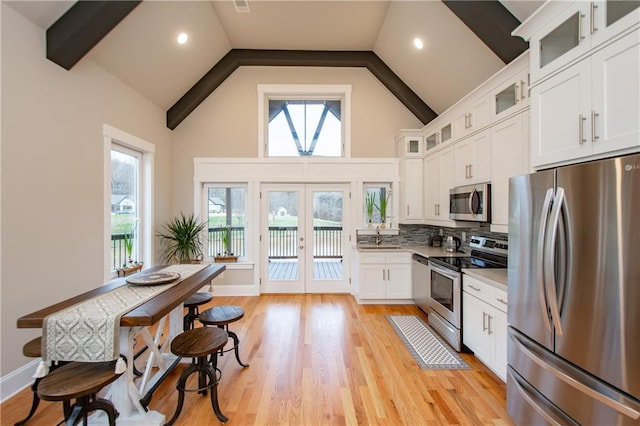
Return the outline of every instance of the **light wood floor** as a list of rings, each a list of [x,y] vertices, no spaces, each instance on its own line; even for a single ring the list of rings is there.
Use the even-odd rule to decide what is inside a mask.
[[[358,305],[350,295],[265,295],[258,297],[215,297],[212,304],[233,304],[243,306],[246,316],[230,327],[240,336],[242,360],[251,364],[249,368],[241,369],[230,352],[218,361],[223,374],[219,387],[220,404],[223,412],[229,419],[228,425],[328,425],[357,424],[374,425],[511,424],[505,410],[505,384],[471,355],[462,355],[474,370],[421,370],[415,363],[386,320],[384,315],[393,313],[425,315],[414,306],[400,305]],[[186,426],[219,424],[212,411],[209,398],[187,393],[183,410],[176,424]],[[176,402],[175,384],[183,367],[179,366],[155,393],[150,408],[172,417]],[[26,389],[0,406],[2,425],[11,425],[25,415],[30,406],[30,390]],[[39,409],[28,425],[54,425],[62,419],[60,404],[41,402]]]

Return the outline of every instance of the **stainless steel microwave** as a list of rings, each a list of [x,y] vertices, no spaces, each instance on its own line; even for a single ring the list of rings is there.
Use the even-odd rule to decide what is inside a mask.
[[[463,221],[490,222],[490,183],[483,183],[481,184],[462,186],[450,189],[449,201],[450,207],[450,219]]]

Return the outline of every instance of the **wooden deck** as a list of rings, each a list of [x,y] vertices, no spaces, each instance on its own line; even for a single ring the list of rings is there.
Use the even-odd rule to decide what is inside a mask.
[[[344,278],[342,261],[338,260],[333,260],[317,259],[313,261],[314,279],[321,280],[341,280]],[[283,260],[276,259],[270,260],[268,274],[269,280],[294,280],[298,279],[298,262],[295,260]]]

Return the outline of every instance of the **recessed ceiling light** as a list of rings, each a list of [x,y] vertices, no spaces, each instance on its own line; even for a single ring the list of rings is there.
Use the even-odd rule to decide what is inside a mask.
[[[418,49],[422,49],[423,47],[423,42],[420,38],[416,37],[413,41],[414,46]]]
[[[184,44],[186,43],[188,39],[188,35],[187,34],[183,32],[184,33],[180,33],[177,37],[177,42],[180,44]]]

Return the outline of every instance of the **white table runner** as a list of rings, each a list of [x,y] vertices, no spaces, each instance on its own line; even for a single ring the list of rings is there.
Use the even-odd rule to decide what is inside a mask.
[[[167,284],[146,286],[128,284],[45,317],[43,327],[42,351],[44,364],[49,365],[51,361],[79,361],[92,362],[109,361],[119,359],[120,352],[119,343],[121,316],[192,275],[205,268],[208,265],[181,265],[172,265],[155,272],[176,272],[180,274],[180,278],[175,282]]]

